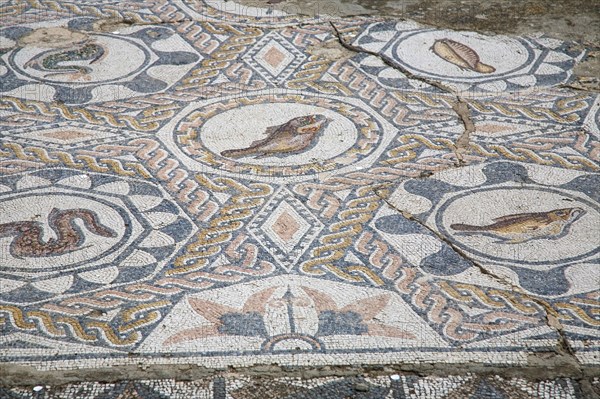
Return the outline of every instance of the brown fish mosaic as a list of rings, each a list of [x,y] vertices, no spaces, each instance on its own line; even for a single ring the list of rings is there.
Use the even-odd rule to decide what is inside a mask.
[[[508,215],[493,219],[494,223],[482,226],[463,224],[452,224],[450,228],[464,234],[482,234],[498,238],[500,242],[512,244],[521,243],[535,239],[555,239],[567,233],[570,226],[586,212],[581,208],[564,208],[546,212],[526,213]]]
[[[316,140],[320,134],[324,131],[326,126],[329,121],[325,116],[318,114],[305,116],[296,117],[283,124],[275,126],[268,127],[265,132],[267,136],[265,138],[252,142],[248,148],[226,150],[220,153],[223,157],[233,158],[252,157],[258,158],[273,156],[279,156],[291,154],[298,154],[314,146]]]
[[[450,39],[445,38],[443,39],[436,40],[431,49],[435,54],[446,61],[455,65],[464,70],[468,70],[480,73],[487,74],[495,72],[497,70],[492,66],[482,63],[479,56],[476,51],[463,44]]]
[[[62,210],[55,208],[48,215],[48,224],[58,238],[51,238],[44,243],[43,236],[43,227],[41,223],[36,221],[23,221],[0,224],[0,238],[14,236],[9,248],[10,254],[15,258],[56,256],[72,252],[81,248],[85,240],[85,235],[74,222],[77,219],[81,220],[86,228],[91,232],[102,237],[115,237],[117,233],[100,223],[96,214],[88,209],[78,209]]]

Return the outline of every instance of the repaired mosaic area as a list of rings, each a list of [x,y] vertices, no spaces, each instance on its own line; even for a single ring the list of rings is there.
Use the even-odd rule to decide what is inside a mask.
[[[171,380],[154,380],[130,381],[115,383],[87,383],[69,384],[61,387],[37,386],[37,392],[28,387],[7,389],[0,388],[0,393],[11,399],[41,398],[48,399],[77,397],[82,399],[141,398],[147,399],[160,398],[181,399],[185,398],[212,399],[251,399],[255,398],[276,399],[297,399],[316,398],[339,399],[391,399],[400,398],[423,399],[461,398],[520,399],[584,399],[579,383],[572,379],[562,378],[553,380],[531,381],[521,378],[504,378],[497,376],[480,377],[472,375],[461,375],[445,377],[420,377],[409,375],[391,375],[372,377],[326,377],[303,380],[299,378],[287,377],[268,379],[244,377],[219,377],[189,382],[183,382]]]
[[[599,364],[600,246],[599,95],[561,88],[584,53],[548,37],[504,37],[433,29],[408,22],[358,22],[241,10],[229,1],[154,1],[121,8],[113,2],[95,1],[81,7],[70,1],[9,2],[0,36],[0,329],[0,361],[5,365],[26,365],[46,370],[106,367],[136,364],[198,364],[215,368],[275,363],[281,365],[383,364],[401,362],[479,363],[505,366],[526,364],[531,353],[559,353],[565,347],[580,366]],[[461,383],[465,392],[508,392],[512,383],[469,377]],[[151,382],[112,387],[142,396],[156,388]],[[388,381],[372,382],[374,390],[395,397],[398,388]],[[566,382],[547,388],[569,398],[573,388]],[[418,381],[404,378],[404,395],[417,391]],[[331,390],[345,392],[347,382],[331,381]],[[197,395],[211,395],[211,388],[197,385]],[[242,382],[226,391],[235,392],[246,389]]]

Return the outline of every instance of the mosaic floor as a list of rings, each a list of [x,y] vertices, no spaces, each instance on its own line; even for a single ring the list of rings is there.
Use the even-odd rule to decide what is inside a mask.
[[[528,366],[538,353],[565,356],[578,368],[600,366],[600,95],[568,88],[574,65],[587,56],[583,47],[544,36],[512,37],[435,29],[408,21],[303,17],[217,0],[90,1],[4,0],[0,13],[0,364],[46,371],[137,365],[196,365],[213,368],[265,365],[296,366],[435,363]],[[375,383],[395,398],[388,383]]]

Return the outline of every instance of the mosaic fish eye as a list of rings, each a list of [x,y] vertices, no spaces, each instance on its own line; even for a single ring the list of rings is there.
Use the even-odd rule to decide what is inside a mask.
[[[584,209],[577,207],[572,209],[571,214],[573,216],[578,216],[582,215],[586,213]]]
[[[321,114],[315,114],[317,115],[313,115],[314,120],[318,122],[327,123],[332,121],[332,119],[328,118],[325,116]]]

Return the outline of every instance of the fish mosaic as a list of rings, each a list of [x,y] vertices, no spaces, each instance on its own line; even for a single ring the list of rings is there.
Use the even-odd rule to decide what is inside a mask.
[[[484,74],[489,74],[494,72],[497,70],[492,66],[482,63],[479,56],[476,51],[465,45],[456,41],[445,38],[443,39],[436,40],[431,49],[438,57],[457,66],[463,70],[468,70]]]
[[[316,114],[306,116],[296,117],[283,124],[269,127],[265,131],[266,137],[262,139],[252,142],[249,147],[240,149],[233,149],[220,152],[223,157],[234,158],[251,157],[258,158],[274,156],[283,156],[301,153],[314,146],[319,136],[325,129],[329,121],[324,115]]]
[[[103,237],[115,237],[116,233],[111,229],[99,223],[98,216],[93,212],[86,209],[79,209],[61,210],[54,207],[48,217],[48,224],[55,234],[57,238],[51,238],[44,242],[43,237],[43,227],[41,223],[36,221],[22,221],[0,224],[0,238],[14,236],[9,248],[10,253],[14,258],[56,256],[72,252],[81,248],[85,240],[85,235],[75,223],[78,218],[90,232]]]
[[[463,224],[462,223],[452,224],[450,228],[463,234],[480,234],[498,238],[500,243],[516,244],[536,239],[556,239],[566,234],[570,226],[578,219],[585,214],[584,209],[575,207],[577,208],[568,208],[558,209],[546,212],[526,213],[508,215],[493,219],[494,223],[482,226]]]
[[[92,70],[90,65],[100,60],[106,56],[107,50],[99,43],[89,42],[78,43],[73,48],[46,51],[39,54],[27,62],[24,66],[26,68],[32,68],[43,72],[47,72],[44,77],[49,77],[63,75],[67,75],[73,80],[81,78],[89,81]],[[74,62],[87,62],[87,65],[81,65],[71,64]]]

